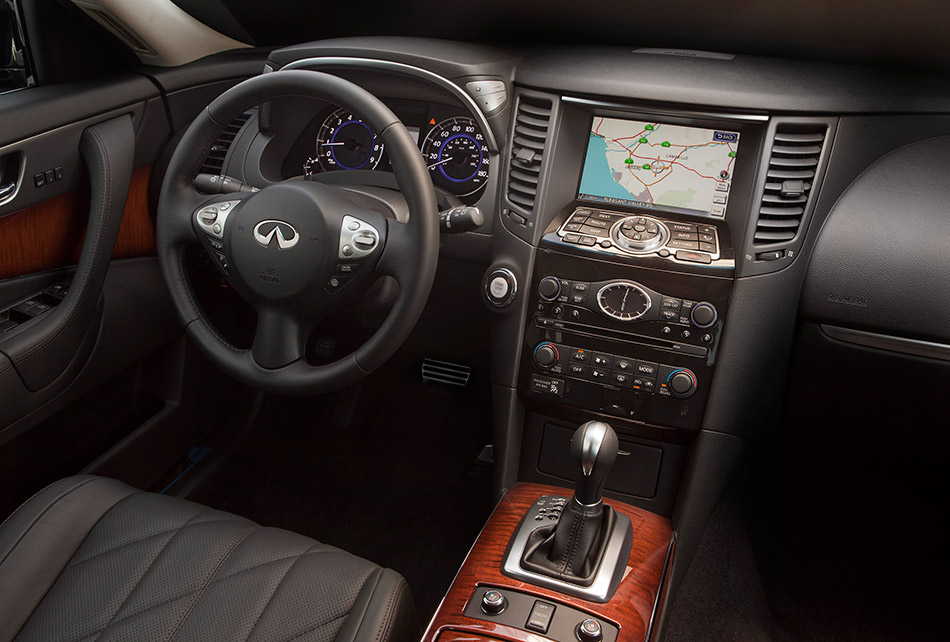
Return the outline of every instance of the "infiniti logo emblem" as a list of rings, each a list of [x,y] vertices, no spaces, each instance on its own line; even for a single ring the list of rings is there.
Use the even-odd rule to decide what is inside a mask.
[[[288,249],[296,245],[299,239],[299,234],[293,226],[283,221],[275,220],[267,220],[259,222],[255,227],[253,231],[255,240],[263,246],[268,247],[276,236],[278,249]]]

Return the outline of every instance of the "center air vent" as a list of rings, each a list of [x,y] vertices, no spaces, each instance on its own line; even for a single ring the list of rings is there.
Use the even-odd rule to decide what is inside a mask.
[[[204,163],[199,171],[203,173],[218,175],[223,173],[224,164],[229,150],[234,141],[241,129],[253,114],[253,110],[249,110],[235,117],[231,122],[221,133],[215,141]]]
[[[827,133],[827,127],[816,125],[780,125],[776,129],[768,165],[766,181],[753,240],[755,246],[780,245],[794,240],[802,224],[815,183],[822,149]]]
[[[537,195],[546,142],[552,111],[552,104],[550,100],[532,96],[520,95],[516,114],[507,195],[510,202],[524,209],[524,213],[531,214],[534,208]]]

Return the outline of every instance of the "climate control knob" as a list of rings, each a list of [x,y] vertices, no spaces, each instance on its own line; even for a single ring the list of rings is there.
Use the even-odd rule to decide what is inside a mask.
[[[718,318],[717,310],[713,305],[707,302],[700,302],[694,306],[691,312],[691,319],[694,325],[701,328],[708,328],[715,324]]]
[[[689,369],[680,369],[671,372],[667,380],[667,388],[673,397],[684,398],[691,396],[695,392],[697,385],[697,381],[695,376]]]
[[[540,368],[548,368],[555,364],[559,358],[559,354],[557,348],[551,342],[543,342],[536,347],[533,354],[533,360],[536,366]]]
[[[559,297],[561,290],[560,280],[552,276],[545,276],[539,283],[538,288],[539,296],[546,301],[553,301]]]

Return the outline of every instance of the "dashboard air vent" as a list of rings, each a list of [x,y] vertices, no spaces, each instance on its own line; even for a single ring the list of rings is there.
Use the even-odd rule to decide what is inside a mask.
[[[422,366],[422,378],[424,383],[429,383],[433,382],[445,384],[458,387],[465,387],[471,378],[471,367],[433,359],[425,357]]]
[[[794,240],[801,225],[812,191],[827,130],[825,126],[779,125],[776,129],[771,150],[762,201],[759,209],[753,242],[755,246],[780,244]]]
[[[243,126],[250,118],[253,114],[253,110],[249,110],[234,118],[231,122],[221,133],[212,146],[207,158],[199,171],[201,173],[205,173],[218,175],[222,174],[227,154],[237,135]]]
[[[528,214],[533,211],[537,194],[544,152],[552,111],[552,102],[546,99],[522,95],[519,99],[516,115],[507,193],[508,198],[512,203],[525,209]]]

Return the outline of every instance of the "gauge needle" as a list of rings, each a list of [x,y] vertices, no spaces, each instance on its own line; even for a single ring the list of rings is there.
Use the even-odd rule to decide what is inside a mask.
[[[436,167],[446,163],[454,159],[450,157],[434,164],[428,166],[428,169],[432,169]]]
[[[323,146],[330,146],[345,145],[345,142],[321,142],[322,147]]]
[[[621,305],[621,311],[624,311],[627,298],[629,294],[630,290],[626,288],[625,292]]]

